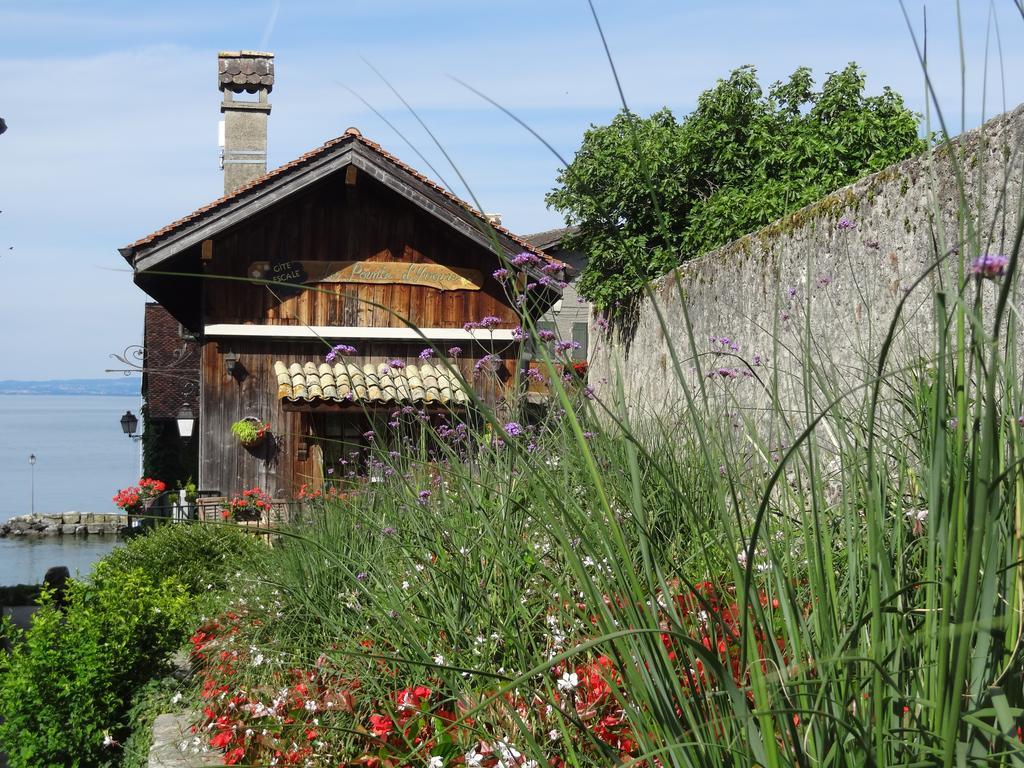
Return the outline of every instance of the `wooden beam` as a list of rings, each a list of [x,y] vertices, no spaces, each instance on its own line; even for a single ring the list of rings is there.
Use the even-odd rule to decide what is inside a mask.
[[[207,239],[202,241],[201,246],[201,260],[204,265],[209,264],[213,258],[213,239]]]
[[[325,339],[406,341],[475,341],[483,343],[491,341],[502,342],[514,341],[513,329],[467,330],[460,328],[423,328],[419,329],[394,327],[340,326],[309,326],[254,324],[210,324],[203,328],[204,337],[251,337],[269,339],[306,339],[310,340]]]
[[[352,186],[356,185],[358,176],[358,171],[357,167],[353,165],[349,165],[346,169],[345,178],[345,185]]]

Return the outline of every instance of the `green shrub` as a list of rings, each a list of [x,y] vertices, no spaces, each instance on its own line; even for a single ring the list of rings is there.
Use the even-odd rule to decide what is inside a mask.
[[[116,549],[104,559],[105,567],[112,571],[143,571],[155,582],[171,577],[175,578],[193,595],[224,587],[231,575],[238,569],[239,563],[247,562],[262,553],[266,547],[252,536],[234,526],[190,524],[173,524],[156,527]]]
[[[101,561],[89,582],[69,582],[66,609],[63,613],[52,604],[49,593],[44,593],[30,629],[22,633],[7,625],[5,632],[14,639],[12,653],[0,660],[0,743],[12,767],[49,765],[92,766],[118,763],[119,749],[110,740],[121,742],[131,733],[127,706],[137,688],[165,668],[167,654],[180,644],[187,631],[191,615],[190,600],[184,587],[174,579],[154,580],[147,571],[110,568]]]

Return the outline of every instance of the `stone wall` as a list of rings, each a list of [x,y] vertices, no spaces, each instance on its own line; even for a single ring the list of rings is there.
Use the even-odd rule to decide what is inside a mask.
[[[957,272],[964,260],[977,255],[965,247],[962,255],[953,255],[911,291],[912,284],[935,262],[935,254],[958,246],[966,218],[961,216],[955,158],[962,167],[970,220],[981,223],[982,253],[1008,254],[1021,216],[1022,146],[1024,142],[1024,104],[943,146],[866,178],[755,233],[687,263],[651,284],[650,296],[641,301],[632,334],[616,330],[592,334],[589,352],[590,382],[604,403],[624,403],[633,416],[653,416],[663,421],[685,402],[684,386],[696,393],[698,367],[710,391],[722,394],[739,409],[766,409],[772,405],[771,389],[777,388],[780,405],[802,411],[805,349],[811,348],[817,376],[831,376],[837,386],[853,386],[868,379],[899,302],[906,298],[894,347],[894,361],[919,360],[934,352],[934,292],[943,288],[954,295],[961,285]],[[996,284],[984,281],[982,297],[991,300]],[[686,312],[692,325],[693,345],[686,328]],[[965,281],[971,292],[976,282]]]
[[[127,528],[127,516],[123,514],[65,512],[65,513],[26,515],[16,516],[0,526],[0,538],[9,536],[36,537],[70,535],[79,536],[102,535],[114,536],[122,534]]]

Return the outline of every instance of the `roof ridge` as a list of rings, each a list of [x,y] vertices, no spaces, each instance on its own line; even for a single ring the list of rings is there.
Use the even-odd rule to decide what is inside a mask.
[[[379,144],[367,138],[356,127],[349,127],[342,135],[328,140],[321,145],[271,170],[236,189],[196,209],[190,213],[139,239],[122,249],[122,253],[150,244],[196,220],[278,177],[291,171],[347,141],[357,141],[397,167],[446,197],[488,226],[504,235],[523,248],[549,260],[555,261],[540,248],[502,226],[489,221],[486,215],[452,192],[410,166]]]

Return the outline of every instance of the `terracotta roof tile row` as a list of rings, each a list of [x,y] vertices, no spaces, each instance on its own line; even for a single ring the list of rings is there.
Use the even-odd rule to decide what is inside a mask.
[[[500,225],[493,225],[484,214],[385,150],[378,144],[366,138],[355,128],[348,128],[343,136],[325,142],[321,147],[314,149],[250,182],[231,193],[199,208],[186,216],[132,243],[128,248],[133,249],[150,244],[223,207],[266,184],[326,154],[346,142],[357,141],[401,170],[425,184],[477,218],[485,225],[493,228],[527,250],[555,262],[540,249]]]
[[[470,401],[459,377],[446,368],[425,363],[405,365],[401,368],[393,368],[386,364],[364,364],[361,368],[351,363],[319,363],[312,361],[286,363],[277,360],[274,366],[279,398],[294,402],[326,401],[367,405],[386,404],[411,404],[462,405]]]

